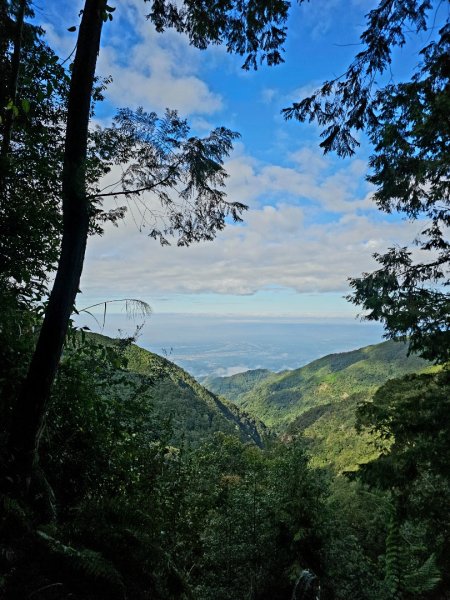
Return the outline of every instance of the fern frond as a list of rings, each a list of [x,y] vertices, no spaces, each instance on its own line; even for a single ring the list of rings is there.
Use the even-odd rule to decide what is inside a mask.
[[[404,586],[406,591],[412,594],[422,594],[434,590],[441,580],[441,574],[436,564],[436,558],[433,553],[423,564],[420,568],[409,574],[404,579]]]
[[[86,578],[102,583],[107,583],[109,588],[115,589],[116,597],[124,598],[124,585],[121,576],[112,563],[105,559],[100,553],[87,549],[78,549],[67,545],[42,530],[38,530],[37,534],[48,550],[53,554],[57,555],[70,570],[80,573]]]
[[[394,600],[400,597],[403,582],[402,553],[399,524],[395,514],[393,514],[388,525],[388,532],[386,540],[385,575],[385,582],[389,591],[390,597]]]
[[[27,515],[25,511],[21,505],[17,500],[6,495],[0,494],[0,504],[2,516],[11,516],[25,522],[27,519]]]
[[[113,524],[115,528],[132,528],[140,531],[144,531],[151,528],[152,521],[150,516],[146,513],[122,498],[117,497],[113,498],[104,498],[100,500],[92,500],[82,503],[78,508],[77,526],[83,528],[90,527],[93,522],[99,523],[99,521],[106,523],[109,525]]]

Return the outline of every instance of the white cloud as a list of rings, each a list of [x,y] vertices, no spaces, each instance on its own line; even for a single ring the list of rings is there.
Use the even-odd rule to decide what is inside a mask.
[[[382,252],[393,243],[408,244],[420,230],[419,223],[395,222],[379,214],[371,198],[371,189],[364,183],[365,161],[355,160],[339,163],[331,157],[324,158],[318,150],[305,146],[293,147],[284,122],[277,132],[267,127],[266,144],[271,148],[279,137],[280,159],[266,164],[246,154],[241,143],[226,165],[229,176],[227,188],[228,198],[251,206],[243,225],[231,225],[218,235],[216,241],[185,248],[161,248],[157,242],[138,232],[131,216],[118,229],[108,228],[104,237],[89,239],[85,271],[82,280],[83,296],[106,298],[119,297],[138,297],[151,302],[156,295],[185,293],[248,294],[275,287],[288,288],[300,293],[345,292],[348,287],[347,278],[374,268],[372,252]],[[107,97],[118,106],[143,106],[147,110],[163,110],[166,106],[177,109],[184,115],[194,114],[194,128],[202,131],[210,128],[208,116],[226,107],[224,99],[206,82],[205,55],[189,46],[187,38],[170,30],[157,35],[144,15],[149,6],[140,0],[123,0],[114,15],[114,21],[105,25],[98,71],[103,76],[112,75],[114,82],[108,87]],[[317,84],[312,81],[285,97],[267,81],[256,100],[286,105],[314,91]],[[59,24],[52,21],[53,26],[46,26],[50,42],[65,56],[72,50],[76,38],[64,31],[72,22]],[[324,8],[307,7],[310,22],[326,28],[337,0],[333,0]],[[222,47],[208,52],[208,58],[218,62],[225,52]],[[104,185],[119,179],[112,172]],[[236,107],[231,103],[231,115],[238,115]],[[251,82],[255,74],[242,74]],[[320,10],[328,12],[322,22]]]
[[[303,147],[292,152],[288,157],[295,166],[289,167],[272,164],[262,164],[251,157],[239,153],[226,163],[226,168],[229,174],[228,191],[230,197],[253,206],[260,204],[261,197],[267,203],[269,199],[280,202],[291,196],[304,201],[315,203],[319,207],[332,213],[352,212],[358,209],[369,210],[376,208],[371,199],[371,190],[365,183],[361,175],[365,170],[365,162],[356,159],[338,168],[331,159],[325,159],[320,153],[307,147]],[[364,194],[358,193],[360,187],[364,187]]]
[[[224,368],[225,367],[216,368],[213,375],[220,377],[227,377],[235,375],[244,372],[248,371],[250,367],[247,365],[240,365],[232,366]]]
[[[345,3],[340,0],[327,0],[327,2],[307,3],[300,4],[299,11],[303,23],[307,26],[309,34],[312,40],[322,40],[324,36],[332,31],[340,33],[339,37],[344,39],[345,43],[354,43],[358,41],[360,27],[359,23],[365,21],[363,15],[367,13],[373,6],[373,0],[346,0]],[[348,27],[336,28],[336,23],[342,23],[352,12],[359,17],[353,27]]]
[[[187,248],[162,248],[144,235],[140,235],[129,222],[117,230],[108,232],[105,237],[90,240],[82,286],[85,293],[95,296],[135,295],[150,300],[156,293],[193,293],[214,292],[220,294],[251,294],[274,285],[291,288],[300,293],[340,291],[346,292],[348,276],[357,276],[363,271],[373,268],[374,264],[371,254],[375,251],[384,251],[394,240],[402,243],[408,241],[417,232],[417,223],[413,226],[403,223],[372,222],[366,217],[344,218],[335,223],[304,227],[298,208],[286,205],[267,207],[249,213],[246,226],[230,226],[212,243],[205,243]]]
[[[214,242],[194,245],[189,248],[168,247],[162,248],[154,241],[138,232],[131,218],[117,229],[111,228],[103,238],[94,238],[89,241],[85,271],[81,286],[86,295],[98,297],[136,296],[151,302],[154,295],[176,293],[207,293],[247,295],[276,286],[288,288],[300,293],[347,292],[348,278],[374,268],[373,252],[382,252],[395,243],[407,245],[420,231],[420,223],[395,222],[374,211],[360,211],[371,204],[369,196],[359,197],[353,180],[362,167],[358,160],[349,164],[346,171],[331,173],[317,160],[308,174],[275,165],[262,165],[244,153],[232,158],[227,167],[230,173],[229,198],[249,203],[252,207],[245,215],[245,224],[227,226]],[[307,217],[310,206],[303,206],[302,197],[311,200],[326,218],[312,223]],[[295,155],[302,164],[308,160],[309,152],[299,150]]]
[[[134,107],[141,105],[148,110],[162,111],[167,107],[179,110],[184,115],[195,113],[210,114],[222,109],[223,102],[219,94],[213,92],[198,75],[202,64],[200,52],[190,46],[187,37],[169,29],[162,35],[158,34],[145,16],[150,8],[141,1],[127,0],[121,4],[120,11],[116,11],[117,21],[105,28],[102,49],[99,58],[99,73],[112,76],[113,82],[108,89],[108,97],[119,106],[124,105]]]
[[[278,90],[277,90],[273,88],[264,88],[261,93],[261,98],[263,103],[268,104],[270,104],[278,95]]]
[[[327,168],[327,159],[316,149],[306,147],[302,147],[288,154],[288,158],[294,163],[301,172],[308,172],[318,174]]]
[[[132,61],[123,67],[119,62],[117,53],[113,48],[107,47],[103,49],[99,63],[99,72],[105,75],[112,75],[113,82],[108,86],[108,98],[119,107],[124,106],[136,107],[141,106],[148,110],[161,111],[168,107],[179,111],[184,115],[195,113],[211,114],[222,108],[222,98],[217,94],[213,93],[203,81],[193,74],[177,75],[174,70],[171,56],[168,52],[161,55],[152,55],[152,49],[157,46],[157,42],[145,44],[146,52],[142,56],[150,56],[139,63]]]
[[[108,87],[107,95],[109,100],[118,107],[129,106],[135,108],[141,105],[147,110],[161,111],[167,107],[178,110],[185,116],[192,114],[211,114],[223,108],[223,100],[219,94],[211,90],[199,74],[203,65],[204,54],[189,45],[187,37],[179,34],[173,30],[168,30],[162,35],[157,33],[146,15],[149,11],[149,5],[140,0],[123,0],[114,14],[113,21],[105,24],[102,34],[102,45],[98,60],[97,73],[103,77],[112,76],[113,81]],[[60,6],[64,19],[50,7],[44,14],[43,24],[49,43],[64,58],[71,53],[76,42],[76,34],[67,32],[67,26],[80,23],[72,4],[65,3]]]
[[[282,97],[283,104],[287,106],[294,102],[298,102],[305,98],[313,95],[323,84],[323,80],[316,79],[318,80],[311,81],[299,87],[297,87]]]

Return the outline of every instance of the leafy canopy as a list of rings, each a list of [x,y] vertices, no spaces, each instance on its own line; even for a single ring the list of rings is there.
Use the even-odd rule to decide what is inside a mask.
[[[290,2],[283,0],[210,0],[197,1],[189,0],[179,3],[163,0],[153,0],[148,18],[155,24],[157,31],[161,32],[170,27],[188,35],[191,44],[203,50],[210,44],[225,44],[228,52],[246,56],[243,69],[257,69],[258,62],[266,61],[269,66],[283,62],[282,53],[287,30],[285,25],[290,7]]]
[[[227,175],[223,167],[223,159],[232,151],[232,141],[240,136],[223,126],[214,129],[204,138],[189,135],[190,129],[186,120],[180,118],[175,110],[167,110],[162,118],[153,112],[149,113],[140,108],[136,111],[121,109],[115,119],[114,126],[98,133],[109,140],[106,159],[122,167],[122,175],[117,182],[103,191],[98,189],[90,197],[100,205],[104,198],[124,196],[136,208],[140,220],[139,229],[148,228],[150,237],[157,239],[164,245],[169,244],[168,238],[178,235],[177,244],[183,246],[203,240],[212,240],[217,230],[224,229],[227,215],[236,221],[241,220],[240,215],[246,206],[238,202],[228,202],[223,188]]]
[[[448,19],[438,24],[440,3],[436,6],[431,27],[428,22],[433,8],[432,1],[381,1],[367,16],[367,28],[361,36],[364,47],[342,76],[327,82],[311,96],[295,103],[282,112],[287,119],[294,118],[302,122],[316,120],[323,129],[321,146],[325,153],[335,151],[341,156],[352,155],[359,144],[355,133],[365,130],[373,146],[373,154],[369,160],[370,172],[367,179],[377,187],[373,198],[381,210],[388,213],[397,211],[409,219],[421,221],[422,232],[414,242],[418,249],[392,247],[384,254],[374,254],[380,269],[350,280],[354,291],[348,300],[363,307],[369,320],[384,322],[387,337],[409,339],[411,350],[437,362],[446,362],[450,357],[450,299],[448,293],[450,257],[448,235],[450,220],[450,68],[450,24]],[[391,66],[393,48],[404,46],[410,26],[415,33],[437,28],[438,35],[420,51],[421,61],[409,81],[381,86],[377,81]]]
[[[41,29],[25,24],[22,37],[22,59],[17,88],[17,106],[6,98],[7,86],[2,87],[0,94],[0,130],[2,142],[9,136],[7,131],[13,110],[14,116],[8,153],[3,152],[0,161],[1,176],[0,197],[0,281],[2,286],[15,288],[28,295],[35,289],[42,293],[42,283],[46,278],[46,273],[54,268],[57,258],[61,227],[59,204],[60,190],[59,174],[62,166],[63,126],[66,109],[68,79],[56,56],[43,39],[43,33]],[[13,22],[5,10],[0,21],[0,36],[4,45],[0,63],[0,79],[6,82],[11,77],[14,28]]]

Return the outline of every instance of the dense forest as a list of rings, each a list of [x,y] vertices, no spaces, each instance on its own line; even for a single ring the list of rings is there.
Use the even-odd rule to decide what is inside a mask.
[[[403,215],[423,227],[414,247],[394,247],[375,255],[377,269],[352,280],[349,300],[362,308],[365,318],[384,324],[387,342],[346,353],[329,355],[296,370],[277,373],[260,370],[200,383],[170,361],[136,346],[136,336],[113,339],[76,328],[72,322],[89,237],[102,234],[106,224],[126,218],[126,207],[109,208],[108,197],[148,203],[151,243],[188,245],[213,238],[231,220],[240,221],[247,206],[226,197],[224,162],[239,134],[219,125],[204,137],[193,136],[189,124],[173,109],[159,116],[148,109],[121,109],[109,127],[91,127],[96,108],[108,92],[108,82],[96,73],[102,38],[119,8],[101,0],[85,0],[78,23],[67,32],[77,37],[74,52],[64,61],[51,48],[45,31],[36,22],[31,0],[0,0],[0,581],[0,597],[10,600],[195,599],[443,600],[450,597],[450,301],[448,296],[450,201],[450,26],[447,2],[379,0],[367,14],[360,49],[344,74],[283,109],[284,118],[318,123],[323,151],[345,157],[357,152],[361,131],[373,144],[367,178],[376,188],[374,200],[381,211]],[[246,70],[281,64],[291,6],[286,0],[172,2],[148,1],[148,19],[160,35],[173,28],[200,50],[217,43],[243,58]],[[396,50],[419,32],[430,32],[409,79],[395,84],[387,75]],[[104,191],[101,179],[118,165],[121,171],[120,191]],[[134,302],[145,313],[145,302]]]

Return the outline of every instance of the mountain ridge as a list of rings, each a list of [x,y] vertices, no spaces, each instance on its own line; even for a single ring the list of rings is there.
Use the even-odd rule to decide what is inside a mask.
[[[260,447],[264,447],[264,438],[269,434],[264,424],[224,398],[220,398],[197,382],[188,372],[166,358],[142,348],[134,343],[124,344],[124,355],[127,364],[126,371],[130,376],[140,378],[141,388],[140,393],[149,395],[151,399],[156,421],[165,422],[169,421],[173,434],[173,442],[179,443],[181,439],[194,444],[217,431],[238,435],[241,441],[253,443]],[[124,342],[98,334],[88,333],[88,338],[102,346],[113,346]]]
[[[210,378],[207,382],[214,393],[220,393],[250,413],[261,419],[267,426],[282,430],[292,421],[306,411],[319,405],[342,401],[356,393],[363,393],[369,396],[381,385],[389,379],[428,368],[431,363],[413,355],[408,355],[406,343],[389,341],[363,347],[349,352],[329,354],[295,370],[266,374],[250,389],[237,390],[240,374],[228,377],[224,383]],[[233,391],[234,396],[223,394],[225,388]]]
[[[367,346],[348,352],[330,354],[295,370],[278,373],[265,372],[262,376],[250,373],[231,376],[222,381],[211,379],[207,382],[216,393],[233,392],[228,398],[275,430],[284,442],[301,437],[309,451],[311,467],[329,468],[336,473],[358,470],[360,464],[373,460],[379,455],[379,447],[374,445],[374,436],[366,431],[356,431],[356,411],[359,404],[370,400],[375,392],[390,379],[399,378],[412,373],[426,372],[435,369],[430,363],[416,356],[407,355],[407,344],[389,341],[379,344]],[[253,379],[255,383],[252,389],[248,389],[248,382]],[[246,384],[239,389],[239,382]]]

